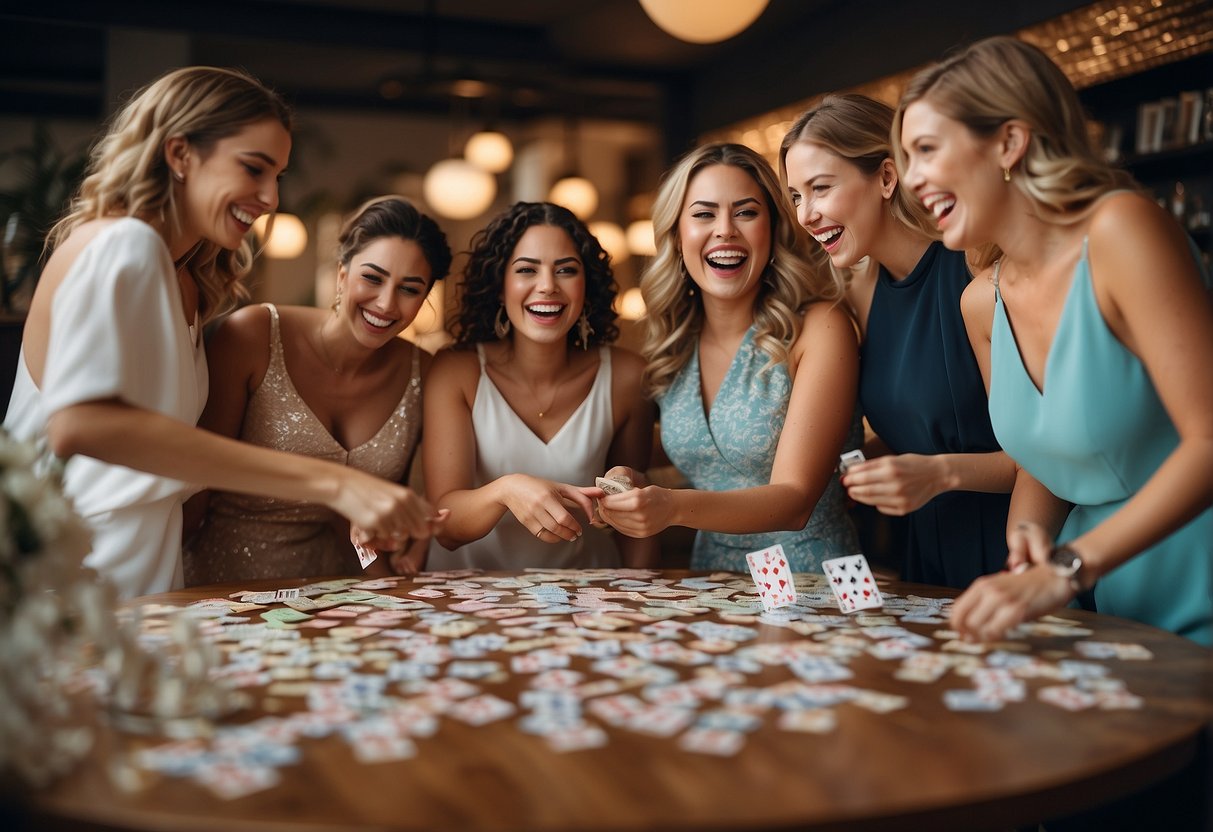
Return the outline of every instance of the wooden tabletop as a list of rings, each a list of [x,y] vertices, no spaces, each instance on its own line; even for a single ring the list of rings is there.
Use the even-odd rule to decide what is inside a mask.
[[[908,697],[908,706],[882,714],[846,703],[833,706],[837,726],[825,735],[780,730],[778,709],[761,712],[763,721],[733,757],[683,751],[676,740],[603,725],[610,740],[605,746],[560,754],[517,725],[524,712],[477,728],[444,716],[435,734],[417,739],[414,758],[379,764],[359,764],[346,740],[336,735],[298,741],[300,761],[279,767],[280,784],[235,800],[222,800],[188,779],[156,776],[152,786],[132,793],[119,791],[107,775],[107,760],[162,741],[127,736],[101,724],[95,752],[73,773],[30,798],[30,828],[98,826],[145,830],[268,830],[376,829],[567,830],[1002,829],[1095,806],[1173,773],[1194,759],[1213,713],[1213,653],[1179,637],[1133,622],[1068,609],[1062,616],[1093,632],[1083,636],[1029,636],[1018,650],[1048,662],[1079,658],[1074,645],[1081,640],[1140,644],[1153,654],[1149,660],[1095,659],[1144,701],[1141,709],[1068,711],[1040,700],[1036,692],[1058,680],[1027,678],[1027,697],[995,712],[955,712],[944,706],[943,691],[973,686],[952,672],[933,683],[904,682],[893,675],[901,664],[863,653],[844,662],[855,675],[843,684]],[[182,605],[242,589],[270,589],[303,583],[279,581],[198,588],[140,600]],[[743,621],[758,637],[737,647],[802,642],[813,637],[782,627]],[[511,673],[500,682],[472,682],[492,695],[516,703],[534,675]],[[255,689],[255,711],[230,717],[232,723],[302,707]],[[797,678],[784,666],[773,665],[745,678],[743,686],[761,688]],[[947,598],[949,590],[882,582],[884,592]],[[930,651],[940,653],[939,624],[905,624],[906,629],[934,638]],[[569,666],[593,682],[592,659],[574,655]],[[386,594],[405,597],[420,587],[404,579]],[[440,610],[461,600],[447,595],[424,599]],[[678,619],[682,623],[721,620],[712,611]],[[508,618],[485,623],[476,633],[500,632]],[[674,583],[693,573],[668,571],[655,574]],[[377,649],[383,638],[356,640],[359,649]],[[513,652],[485,656],[509,668]],[[683,679],[694,676],[694,667],[673,664]],[[322,630],[305,630],[303,638],[327,639]],[[488,573],[468,581],[489,581],[506,573]],[[638,621],[623,632],[639,632],[645,625]]]

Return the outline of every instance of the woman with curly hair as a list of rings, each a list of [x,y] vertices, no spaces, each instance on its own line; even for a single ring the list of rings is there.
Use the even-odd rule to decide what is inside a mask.
[[[652,407],[640,394],[644,365],[637,355],[609,345],[618,335],[612,305],[617,291],[606,253],[581,221],[566,209],[552,204],[519,202],[476,234],[465,270],[460,312],[454,328],[455,348],[437,355],[425,388],[424,468],[428,494],[452,515],[430,549],[429,568],[475,567],[510,570],[527,566],[582,567],[619,565],[648,566],[656,563],[655,541],[624,538],[618,547],[606,530],[584,527],[574,512],[579,509],[591,523],[595,499],[604,495],[593,480],[615,464],[644,468],[651,452]]]
[[[648,485],[600,501],[602,519],[627,535],[652,535],[673,524],[699,529],[692,556],[693,568],[746,570],[745,553],[780,542],[794,571],[816,570],[823,559],[852,553],[858,548],[834,468],[845,443],[859,444],[861,433],[856,409],[857,339],[851,319],[840,303],[842,287],[821,264],[812,262],[806,235],[793,219],[774,172],[762,157],[742,145],[712,144],[693,150],[665,177],[653,209],[659,251],[640,282],[648,310],[645,348],[649,363],[645,382],[660,404],[662,442],[668,456],[694,487],[677,490]],[[641,475],[634,471],[626,473],[641,485]]]
[[[1209,646],[1213,642],[1213,379],[1206,362],[1213,353],[1213,309],[1184,233],[1168,214],[1135,190],[1129,176],[1103,163],[1090,146],[1078,97],[1062,72],[1039,49],[1005,36],[979,42],[914,78],[903,97],[894,129],[901,145],[903,180],[930,210],[949,249],[981,249],[980,271],[961,299],[969,336],[985,375],[993,429],[1018,467],[1008,522],[1009,572],[980,579],[954,604],[952,626],[969,639],[1000,640],[1014,625],[1064,606],[1090,589],[1098,611],[1143,621]]]
[[[841,479],[849,496],[886,514],[907,516],[903,578],[916,582],[964,588],[980,576],[1001,570],[1006,557],[1005,530],[1014,465],[999,447],[990,424],[985,387],[965,329],[959,298],[971,279],[963,252],[947,250],[938,240],[932,221],[912,194],[899,183],[889,136],[895,111],[883,103],[857,94],[830,94],[799,117],[781,144],[781,171],[802,224],[826,252],[835,268],[860,271],[850,281],[847,294],[861,331],[859,397],[864,415],[878,438],[869,444],[869,460],[852,466]]]
[[[429,505],[406,488],[350,468],[251,446],[196,428],[209,388],[201,326],[228,308],[241,293],[238,281],[251,263],[247,235],[257,217],[277,209],[278,182],[291,148],[289,112],[278,96],[247,75],[231,70],[195,67],[172,71],[142,90],[120,112],[93,151],[86,177],[66,215],[49,233],[51,253],[38,284],[27,321],[6,428],[19,439],[48,440],[52,452],[66,460],[65,490],[94,533],[86,564],[104,574],[126,598],[182,586],[182,501],[200,486],[322,503],[352,520],[368,539],[428,535],[435,525]]]
[[[421,384],[432,357],[398,335],[416,318],[434,284],[448,273],[452,255],[440,226],[402,197],[390,196],[369,200],[348,219],[338,236],[337,292],[332,310],[268,304],[246,307],[228,317],[209,339],[210,395],[200,423],[206,429],[250,443],[332,461],[399,483],[407,477],[421,431]],[[185,548],[185,582],[190,585],[258,579],[357,574],[363,572],[339,517],[323,505],[218,491],[193,498],[206,507],[206,521]],[[423,564],[428,538],[381,547],[378,563],[366,569],[369,574],[416,573]]]

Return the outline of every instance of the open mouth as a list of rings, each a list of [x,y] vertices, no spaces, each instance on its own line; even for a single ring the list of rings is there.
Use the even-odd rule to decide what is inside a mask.
[[[242,231],[247,232],[252,226],[257,217],[243,210],[236,206],[231,206],[230,213],[243,228]]]
[[[956,203],[955,195],[945,192],[937,192],[923,196],[923,205],[933,216],[938,226],[951,213]]]
[[[371,326],[378,329],[384,329],[388,328],[394,324],[395,320],[387,318],[383,318],[365,309],[359,309],[363,320]]]
[[[842,232],[845,229],[841,226],[832,226],[819,231],[812,232],[812,237],[828,251],[830,251],[837,246],[840,241]]]
[[[732,273],[737,271],[749,260],[749,255],[743,249],[719,249],[706,254],[705,260],[709,267],[715,271],[719,272]]]
[[[528,314],[542,322],[553,322],[560,318],[565,308],[565,304],[553,303],[534,303],[525,305],[524,307]]]

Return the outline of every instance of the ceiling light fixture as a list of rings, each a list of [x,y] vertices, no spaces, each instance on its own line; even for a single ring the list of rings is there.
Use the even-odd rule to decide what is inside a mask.
[[[484,130],[471,136],[465,146],[464,159],[490,173],[501,173],[508,169],[513,160],[514,150],[509,138],[501,132],[490,130]]]
[[[735,36],[748,27],[762,14],[770,0],[639,0],[641,6],[655,24],[670,35],[688,42],[701,44],[719,42]]]
[[[448,158],[434,164],[426,173],[423,184],[423,194],[429,207],[446,218],[458,220],[472,219],[484,213],[496,197],[496,181],[491,174],[462,158]]]
[[[299,257],[306,249],[308,237],[305,225],[298,216],[288,213],[262,214],[254,223],[253,229],[262,242],[262,252],[267,257],[273,259],[293,259]]]

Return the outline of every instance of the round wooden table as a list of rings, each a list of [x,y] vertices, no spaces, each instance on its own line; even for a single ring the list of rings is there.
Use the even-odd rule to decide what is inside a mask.
[[[143,792],[117,791],[106,774],[106,756],[147,742],[101,726],[97,749],[74,773],[32,796],[26,808],[31,827],[203,830],[439,829],[512,830],[1006,829],[1102,804],[1173,774],[1201,754],[1213,710],[1213,653],[1177,636],[1129,621],[1068,610],[1061,615],[1093,630],[1090,640],[1142,644],[1154,654],[1150,661],[1104,660],[1145,704],[1137,710],[1069,712],[1036,699],[1036,689],[1059,681],[1030,679],[1026,699],[992,713],[952,712],[943,703],[943,690],[970,686],[952,673],[928,685],[901,681],[892,675],[900,663],[861,655],[848,662],[855,675],[846,684],[910,697],[908,707],[880,715],[846,704],[836,706],[837,727],[824,735],[779,730],[770,714],[735,756],[719,757],[683,751],[676,742],[611,727],[605,747],[558,754],[516,726],[517,716],[476,728],[444,717],[435,735],[417,740],[418,754],[407,761],[359,765],[344,739],[301,739],[302,761],[282,767],[280,785],[236,800],[222,801],[188,780],[165,777]],[[304,582],[278,581],[198,588],[139,600],[181,605],[243,589],[270,589]],[[1026,641],[1030,654],[1052,660],[1073,654],[1074,638],[1033,636]],[[785,628],[759,624],[754,645],[807,638]],[[513,674],[485,691],[515,702],[528,679]],[[901,595],[948,596],[949,590],[890,582],[881,588]],[[757,687],[793,678],[786,667],[767,667],[744,683]],[[928,636],[945,625],[907,625],[908,629]],[[418,588],[406,580],[385,594],[402,595]],[[587,672],[591,660],[575,656],[570,667]],[[495,632],[510,622],[491,622],[477,632]],[[440,610],[456,599],[426,598]],[[486,656],[509,666],[511,653]],[[660,577],[680,579],[692,573],[663,572]],[[718,620],[713,612],[682,620]]]

